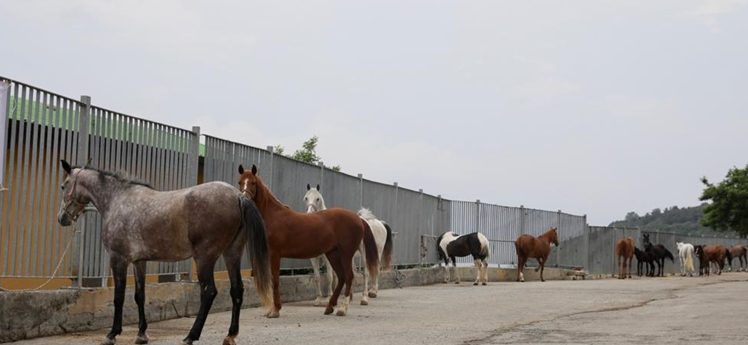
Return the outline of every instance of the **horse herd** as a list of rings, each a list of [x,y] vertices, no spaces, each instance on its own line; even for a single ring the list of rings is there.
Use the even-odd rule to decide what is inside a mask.
[[[100,213],[102,221],[101,239],[109,254],[114,286],[114,314],[112,328],[101,344],[115,344],[115,339],[122,331],[122,317],[128,265],[133,264],[135,279],[135,300],[138,310],[138,333],[135,342],[143,345],[149,342],[144,308],[146,261],[178,261],[194,258],[200,289],[200,306],[192,327],[181,343],[191,344],[199,339],[217,291],[214,280],[214,265],[222,256],[229,276],[232,311],[228,334],[222,342],[227,345],[235,344],[239,329],[239,317],[244,294],[240,263],[244,250],[248,252],[256,291],[270,318],[279,318],[281,307],[279,280],[281,258],[311,259],[315,275],[317,294],[315,305],[323,304],[320,276],[320,261],[326,262],[329,286],[328,299],[324,313],[345,316],[352,298],[353,258],[358,252],[364,263],[364,287],[361,305],[367,305],[378,293],[378,273],[390,266],[393,244],[392,229],[387,223],[378,219],[366,208],[356,213],[340,208],[327,208],[318,187],[308,185],[304,198],[307,208],[306,213],[296,212],[277,199],[261,179],[256,166],[245,170],[241,164],[238,168],[238,183],[236,187],[224,182],[209,182],[176,191],[157,191],[146,184],[126,179],[119,175],[87,167],[74,167],[62,159],[64,175],[58,221],[62,226],[69,226],[77,220],[87,204],[92,203]],[[460,236],[448,231],[439,236],[436,244],[439,260],[445,263],[445,280],[450,281],[449,261],[456,269],[456,257],[472,255],[477,270],[475,284],[487,285],[487,271],[490,248],[487,238],[478,232]],[[558,246],[557,228],[551,228],[540,236],[520,235],[514,243],[518,259],[517,281],[524,281],[523,271],[529,257],[538,260],[541,281],[552,244]],[[630,259],[635,253],[641,262],[655,262],[662,255],[672,256],[663,246],[653,246],[647,241],[641,258],[631,239],[624,241],[623,256],[628,258],[630,277]],[[733,257],[723,249],[696,246],[694,252],[699,258],[721,260],[720,254]],[[746,258],[744,247],[741,258]],[[342,301],[337,303],[342,292]]]
[[[699,260],[699,276],[705,275],[709,276],[712,271],[720,275],[727,263],[733,270],[733,259],[738,257],[740,264],[736,271],[743,271],[748,270],[748,248],[744,245],[738,244],[729,248],[721,245],[697,245],[681,242],[676,242],[679,257],[680,271],[681,276],[693,276],[696,270],[694,264],[695,258]],[[637,260],[637,276],[643,275],[651,277],[663,275],[665,259],[669,258],[674,264],[673,254],[662,244],[653,245],[650,241],[649,234],[643,233],[642,240],[644,251],[635,246],[633,238],[629,237],[618,240],[615,245],[615,255],[618,261],[618,279],[631,278],[631,266],[634,256]],[[655,274],[655,265],[657,265],[657,271]]]

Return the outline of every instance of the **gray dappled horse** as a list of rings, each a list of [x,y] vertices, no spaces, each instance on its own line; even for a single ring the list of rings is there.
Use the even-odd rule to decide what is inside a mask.
[[[102,216],[102,241],[110,256],[110,264],[115,286],[113,327],[101,344],[115,344],[115,337],[122,332],[122,314],[128,264],[133,263],[136,283],[135,300],[138,306],[139,330],[136,344],[148,343],[146,332],[147,325],[144,314],[146,261],[177,261],[194,257],[200,286],[200,307],[193,326],[182,344],[191,344],[199,338],[207,316],[217,292],[214,281],[214,267],[219,256],[223,256],[231,282],[230,295],[233,304],[231,322],[224,344],[233,344],[238,331],[239,314],[243,298],[243,284],[241,279],[240,262],[246,244],[248,244],[256,289],[261,300],[268,307],[272,302],[272,292],[267,240],[263,221],[254,203],[233,186],[223,182],[212,182],[180,190],[159,192],[144,184],[127,180],[118,175],[90,168],[71,167],[66,161],[61,160],[66,176],[61,187],[63,195],[58,216],[59,223],[65,227],[74,223],[90,201]]]

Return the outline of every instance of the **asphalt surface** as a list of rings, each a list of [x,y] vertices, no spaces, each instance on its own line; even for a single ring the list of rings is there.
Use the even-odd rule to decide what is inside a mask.
[[[314,307],[310,301],[284,305],[279,319],[264,319],[261,308],[244,309],[237,344],[302,344],[306,345],[367,344],[646,344],[748,344],[748,273],[737,272],[703,278],[680,277],[561,281],[514,283],[491,283],[487,286],[445,284],[380,291],[380,298],[372,299],[369,306],[358,306],[359,296],[355,295],[348,316],[323,316],[324,307]],[[149,324],[150,344],[178,344],[188,331],[194,319],[186,318]],[[108,330],[20,341],[15,344],[98,344]],[[209,315],[201,340],[196,344],[221,344],[228,328],[230,312]],[[117,340],[118,344],[133,344],[137,330],[135,325],[127,326]]]

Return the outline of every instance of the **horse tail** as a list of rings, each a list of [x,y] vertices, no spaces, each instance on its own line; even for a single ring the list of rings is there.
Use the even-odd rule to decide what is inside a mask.
[[[666,248],[663,247],[666,255],[666,257],[670,258],[673,263],[674,263],[674,257],[672,253]]]
[[[685,250],[686,256],[685,254],[686,258],[685,267],[687,272],[691,272],[695,271],[694,266],[693,260],[693,256],[691,251]]]
[[[479,233],[478,232],[478,237],[481,244],[481,249],[480,254],[485,257],[488,258],[490,255],[490,245],[487,239],[483,234]]]
[[[378,250],[376,244],[376,242],[370,227],[367,221],[363,219],[361,219],[364,229],[364,234],[363,241],[367,268],[372,279],[377,276],[378,272],[379,265]]]
[[[254,202],[243,195],[239,197],[241,220],[242,226],[247,236],[248,241],[247,244],[254,282],[258,295],[263,305],[267,307],[272,306],[273,300],[272,278],[270,268],[267,239],[264,222],[262,217]]]
[[[732,254],[729,248],[725,248],[726,257],[731,266],[732,266],[732,262],[733,258]]]
[[[390,227],[387,223],[383,222],[382,223],[386,229],[386,238],[383,250],[382,257],[382,262],[380,263],[380,267],[385,270],[390,268],[392,256],[393,244],[393,240],[392,231]]]

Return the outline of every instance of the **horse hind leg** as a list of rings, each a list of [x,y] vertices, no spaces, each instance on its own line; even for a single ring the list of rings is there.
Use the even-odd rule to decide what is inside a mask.
[[[361,256],[363,268],[363,275],[364,287],[362,293],[362,297],[360,303],[362,305],[368,305],[369,289],[369,274],[372,273],[368,270],[365,256],[363,253],[363,248],[361,248],[362,255]]]
[[[138,308],[139,323],[138,334],[135,340],[135,344],[146,344],[150,341],[146,333],[147,325],[144,312],[145,292],[145,283],[146,261],[141,261],[134,263],[135,283],[135,290],[134,299]]]
[[[328,301],[324,314],[327,315],[333,313],[334,309],[337,305],[338,299],[343,286],[343,279],[339,278]],[[331,267],[339,277],[343,277],[342,271],[343,269],[342,267],[340,254],[337,249],[326,253],[326,256]]]
[[[345,290],[344,297],[343,301],[336,312],[336,316],[344,316],[346,315],[351,301],[353,296],[352,291],[352,286],[354,277],[352,257],[353,259],[353,255],[351,253],[347,260],[345,256],[342,257],[342,273],[339,277],[344,277],[345,281]]]
[[[238,334],[239,328],[240,312],[243,301],[244,288],[241,275],[241,268],[240,264],[243,246],[239,246],[238,249],[234,249],[231,253],[224,254],[224,261],[226,265],[230,281],[230,295],[232,303],[232,312],[230,325],[227,336],[224,340],[223,345],[236,345],[235,339]]]
[[[475,285],[477,286],[480,282],[482,278],[482,264],[480,259],[476,259],[475,258],[474,263],[476,274],[476,278],[473,285]]]
[[[482,263],[483,279],[482,285],[487,285],[488,277],[488,263],[486,259],[482,259]]]
[[[186,338],[181,342],[186,345],[191,345],[195,341],[199,340],[208,314],[211,308],[213,302],[217,294],[214,278],[214,268],[216,259],[208,258],[196,258],[196,261],[198,273],[198,279],[200,283],[200,307],[192,327]]]
[[[460,279],[460,273],[457,269],[456,264],[456,257],[451,257],[451,260],[453,264],[452,270],[453,270],[455,277],[455,284],[459,284],[461,280]]]

